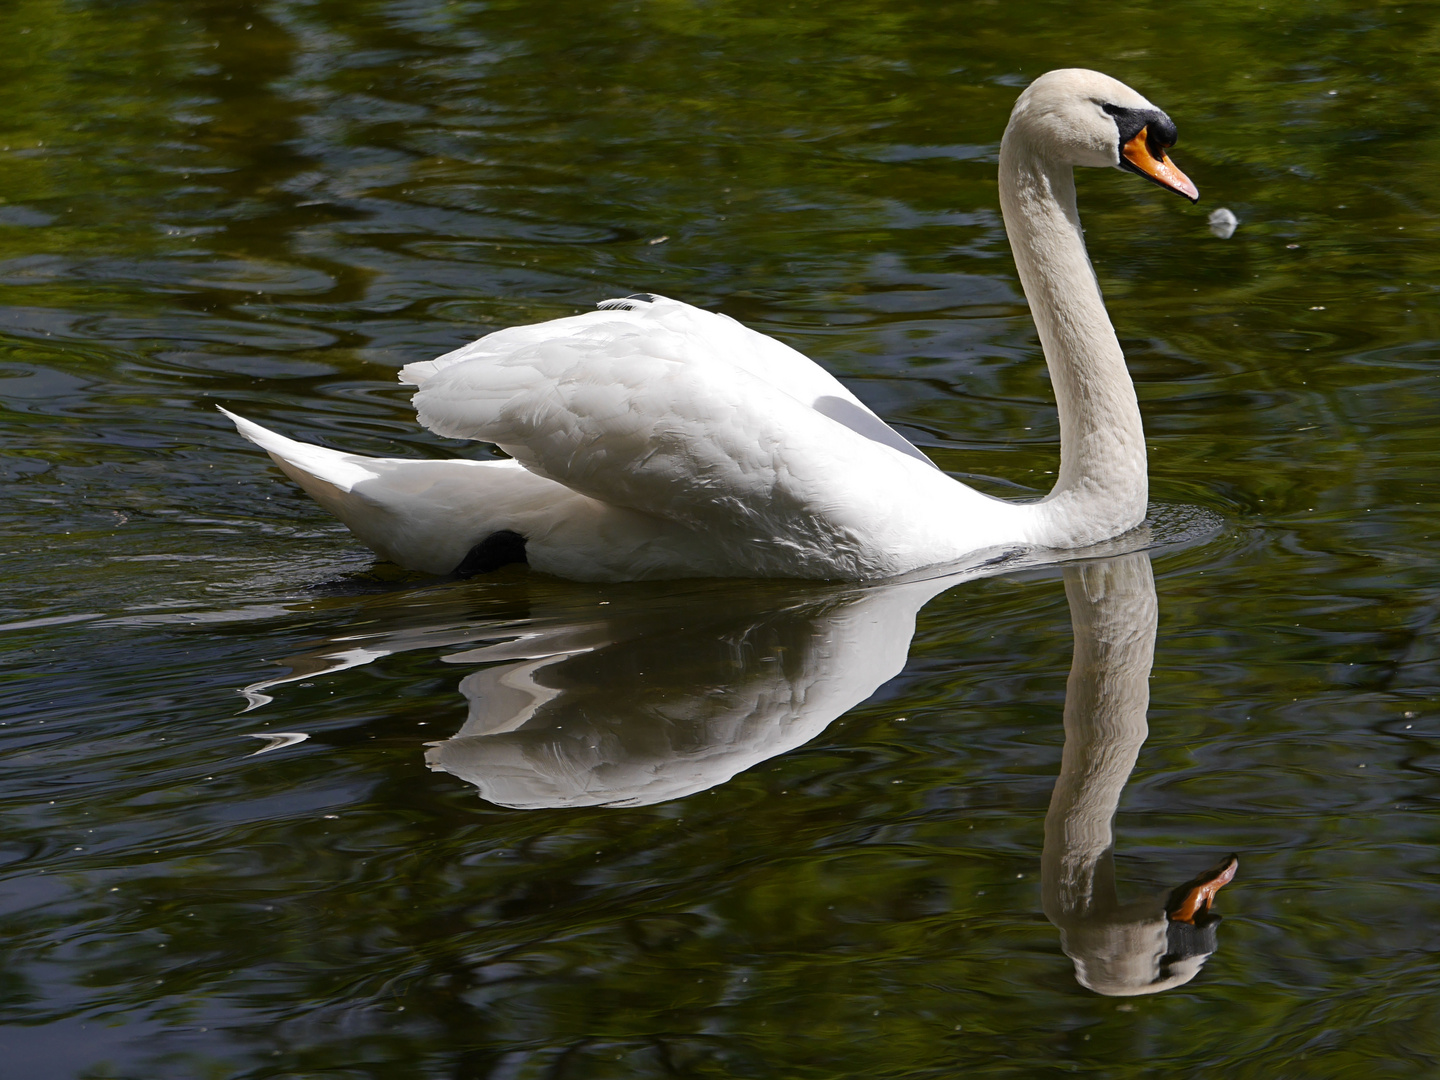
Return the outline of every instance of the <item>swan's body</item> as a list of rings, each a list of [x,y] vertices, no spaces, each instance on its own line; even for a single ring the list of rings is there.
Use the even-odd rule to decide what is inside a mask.
[[[1061,427],[1061,465],[1054,490],[1042,501],[1009,502],[986,496],[947,476],[828,374],[793,349],[720,315],[657,296],[607,302],[596,312],[497,332],[440,358],[404,367],[422,424],[442,435],[492,442],[511,456],[503,461],[372,459],[298,443],[234,416],[241,433],[267,450],[282,469],[384,558],[427,572],[478,571],[521,558],[539,570],[584,581],[722,575],[873,580],[1012,547],[1074,548],[1118,535],[1142,521],[1147,503],[1146,457],[1136,397],[1085,250],[1074,197],[1073,165],[1125,165],[1193,198],[1194,190],[1162,153],[1175,140],[1169,118],[1125,85],[1098,73],[1074,69],[1044,75],[1019,97],[1000,150],[1002,212],[1055,387]]]

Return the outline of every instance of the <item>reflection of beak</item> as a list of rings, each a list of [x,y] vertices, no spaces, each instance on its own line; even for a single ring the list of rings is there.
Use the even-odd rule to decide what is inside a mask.
[[[1238,868],[1238,858],[1232,854],[1217,866],[1208,870],[1173,891],[1165,909],[1171,921],[1195,924],[1198,917],[1207,915],[1218,891],[1233,879]]]
[[[1157,145],[1152,146],[1147,137],[1148,128],[1144,128],[1123,147],[1121,165],[1172,191],[1177,192],[1193,202],[1198,201],[1199,195],[1198,190],[1185,174],[1178,169],[1164,152],[1164,148]]]

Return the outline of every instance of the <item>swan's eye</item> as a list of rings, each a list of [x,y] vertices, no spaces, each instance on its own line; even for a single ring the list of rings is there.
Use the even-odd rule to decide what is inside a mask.
[[[1144,131],[1155,115],[1146,110],[1133,109],[1104,102],[1101,107],[1108,114],[1114,118],[1117,128],[1120,146],[1123,147],[1134,139],[1140,132]]]
[[[1175,124],[1165,113],[1152,109],[1133,109],[1106,103],[1101,108],[1115,119],[1119,143],[1122,148],[1133,141],[1143,131],[1146,135],[1146,142],[1156,159],[1162,157],[1162,151],[1176,144],[1178,136]]]

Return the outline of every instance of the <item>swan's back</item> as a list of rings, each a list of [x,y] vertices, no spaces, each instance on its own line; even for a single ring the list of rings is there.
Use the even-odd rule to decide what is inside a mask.
[[[930,459],[869,409],[837,379],[795,349],[724,315],[650,293],[602,302],[594,312],[499,330],[432,360],[407,364],[399,373],[400,382],[422,387],[436,374],[461,363],[487,359],[498,363],[526,350],[569,342],[579,351],[614,352],[627,346],[641,353],[661,354],[688,365],[731,365],[865,437],[930,465]]]

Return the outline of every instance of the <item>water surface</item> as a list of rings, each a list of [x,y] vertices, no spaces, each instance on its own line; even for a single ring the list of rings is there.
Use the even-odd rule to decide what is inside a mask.
[[[1414,1077],[1440,1068],[1436,574],[1436,259],[1440,33],[1425,5],[1145,3],[754,3],[423,0],[13,0],[0,11],[0,284],[0,535],[5,539],[0,799],[0,1045],[15,1076],[440,1078],[1093,1076]],[[510,568],[487,580],[434,583],[379,566],[213,411],[221,403],[285,433],[358,452],[424,457],[478,452],[418,430],[393,372],[502,325],[576,313],[607,297],[651,289],[734,315],[817,358],[945,468],[999,495],[1037,495],[1052,483],[1058,436],[1047,380],[998,218],[994,159],[1009,104],[1035,74],[1077,63],[1127,80],[1175,117],[1199,207],[1117,172],[1078,178],[1088,243],[1136,381],[1150,445],[1155,535],[1130,554],[871,590],[775,582],[580,587]],[[1149,948],[1167,892],[1233,851],[1241,863],[1182,985],[1118,997],[1161,972]],[[1205,228],[1218,205],[1241,221],[1228,241]]]

